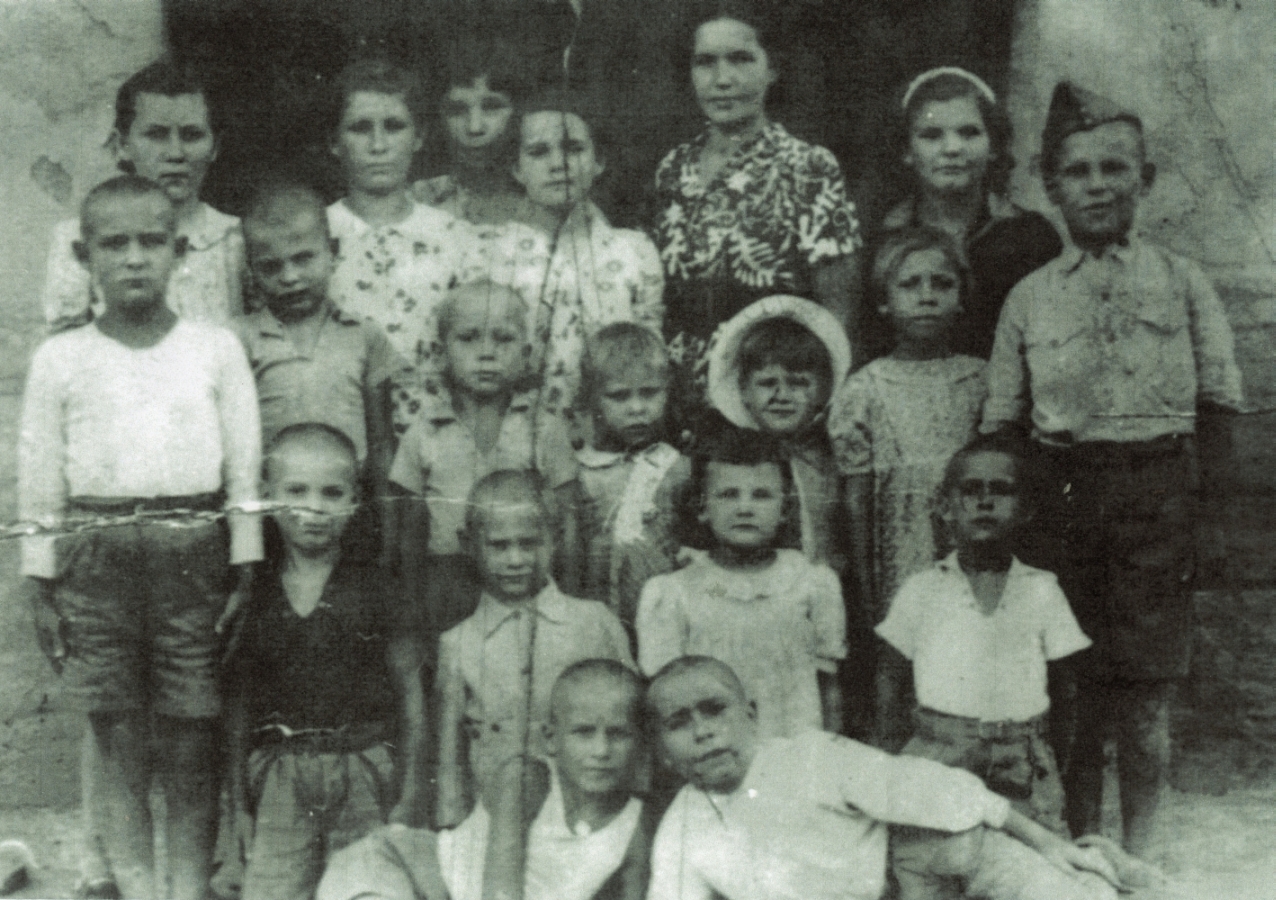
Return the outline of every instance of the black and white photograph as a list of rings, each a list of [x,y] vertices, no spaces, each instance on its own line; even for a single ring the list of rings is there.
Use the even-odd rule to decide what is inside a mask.
[[[1268,900],[1276,895],[1276,117],[1276,3],[1271,0],[0,0],[0,597],[0,898],[197,900]]]

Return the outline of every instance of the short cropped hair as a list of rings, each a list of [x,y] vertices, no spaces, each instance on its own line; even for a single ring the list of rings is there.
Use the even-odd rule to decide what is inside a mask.
[[[1003,455],[1013,460],[1017,482],[1022,496],[1027,492],[1026,482],[1029,477],[1028,448],[1024,439],[1011,431],[1004,430],[987,434],[979,434],[956,452],[947,462],[938,491],[938,497],[946,497],[956,490],[964,471],[966,461],[977,454],[990,453]]]
[[[259,179],[254,186],[243,215],[244,225],[255,224],[289,224],[300,210],[311,210],[320,221],[326,237],[331,238],[325,202],[321,194],[312,186],[299,179],[290,178],[282,175],[269,175]]]
[[[511,308],[512,318],[517,320],[525,335],[527,334],[529,310],[527,302],[521,293],[515,288],[486,279],[481,279],[464,283],[452,288],[436,308],[435,316],[438,339],[441,343],[446,341],[464,299],[477,295],[485,302],[490,303],[494,297],[503,297]]]
[[[643,368],[653,370],[668,381],[670,362],[666,346],[660,336],[651,329],[633,322],[616,322],[603,327],[587,342],[581,365],[580,397],[585,406],[591,406],[608,379],[621,372],[630,372]]]
[[[805,326],[792,319],[778,317],[763,321],[749,329],[742,339],[737,354],[737,364],[741,388],[753,373],[770,365],[778,365],[791,372],[813,373],[826,391],[831,389],[833,379],[832,362],[827,346]]]
[[[337,455],[348,458],[357,480],[358,464],[358,453],[353,440],[344,432],[328,424],[316,422],[294,423],[280,430],[268,444],[263,454],[263,479],[268,482],[272,480],[272,462],[286,449],[293,446],[306,445],[323,447]]]
[[[965,301],[971,286],[969,269],[957,244],[950,234],[932,226],[918,225],[891,230],[884,233],[879,240],[874,256],[870,279],[870,287],[874,296],[874,307],[884,304],[888,296],[889,286],[909,256],[915,253],[934,249],[943,253],[959,279],[961,300]]]
[[[511,506],[528,505],[535,506],[547,528],[551,519],[543,478],[533,470],[507,470],[495,471],[483,477],[473,486],[466,501],[465,518],[465,530],[471,540],[477,540],[482,533],[488,508],[498,502]]]
[[[785,494],[785,515],[775,539],[776,546],[788,546],[793,543],[794,518],[793,513],[794,492],[792,472],[779,439],[768,433],[738,427],[723,421],[707,432],[697,444],[692,454],[690,477],[678,501],[677,529],[683,545],[704,550],[713,548],[715,539],[708,525],[700,521],[699,516],[705,506],[710,463],[741,466],[775,465],[780,473]]]
[[[649,722],[653,731],[659,731],[658,720],[651,698],[656,686],[663,681],[689,672],[706,670],[712,673],[734,695],[742,702],[748,702],[748,695],[738,676],[730,666],[718,659],[702,655],[688,655],[673,659],[660,668],[649,681],[645,697],[645,704]]]
[[[192,94],[200,95],[208,103],[206,88],[192,68],[178,65],[167,59],[159,59],[130,76],[119,88],[116,95],[114,127],[121,137],[127,136],[137,115],[137,98],[139,94],[147,93],[170,97]],[[209,108],[209,127],[215,136],[219,131],[218,124],[213,118],[213,110]]]
[[[641,711],[644,689],[641,676],[615,659],[582,659],[567,667],[557,678],[551,691],[550,702],[550,721],[555,722],[557,708],[567,690],[586,683],[608,681],[628,689],[631,693],[630,719],[633,724],[639,725],[641,721]]]
[[[86,240],[91,237],[91,214],[93,207],[110,198],[119,197],[140,197],[150,195],[155,195],[162,198],[169,208],[173,208],[172,200],[159,184],[147,178],[134,174],[121,174],[101,182],[88,193],[80,206],[80,219],[81,237]],[[175,212],[170,227],[170,232],[175,234],[176,226]]]
[[[424,135],[426,101],[423,81],[417,73],[384,59],[376,58],[365,58],[347,65],[337,76],[334,82],[336,119],[333,123],[333,132],[337,130],[353,93],[362,92],[386,94],[400,97],[409,111],[419,136]]]

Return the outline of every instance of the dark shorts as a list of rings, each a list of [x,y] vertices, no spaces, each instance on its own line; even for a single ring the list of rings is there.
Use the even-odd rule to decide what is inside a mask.
[[[1166,438],[1134,444],[1084,444],[1065,449],[1038,446],[1034,465],[1038,480],[1035,526],[1022,555],[1027,563],[1055,572],[1083,631],[1095,642],[1086,663],[1098,677],[1132,680],[1176,678],[1186,675],[1193,632],[1191,592],[1195,552],[1193,523],[1196,505],[1196,465],[1190,437]]]
[[[211,718],[220,713],[220,700],[215,681],[219,643],[212,629],[225,604],[229,588],[228,539],[224,525],[215,522],[190,525],[153,524],[107,528],[66,537],[59,545],[58,603],[66,622],[67,659],[62,674],[72,701],[89,713],[121,712],[142,709],[177,718]]]

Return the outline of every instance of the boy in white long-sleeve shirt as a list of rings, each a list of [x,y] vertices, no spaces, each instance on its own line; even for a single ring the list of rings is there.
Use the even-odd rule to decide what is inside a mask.
[[[22,559],[42,649],[67,681],[69,694],[86,710],[102,761],[101,789],[110,813],[103,831],[120,888],[126,896],[204,897],[210,867],[216,796],[214,753],[215,719],[221,709],[214,679],[219,630],[239,606],[251,577],[251,564],[262,556],[260,523],[248,513],[230,513],[228,537],[219,522],[202,519],[81,531],[56,538],[45,533],[24,539]],[[137,176],[118,176],[91,190],[81,211],[82,234],[76,248],[107,308],[95,323],[55,335],[35,353],[26,388],[19,446],[19,503],[24,520],[54,528],[69,518],[167,510],[215,511],[256,500],[260,466],[260,428],[252,375],[236,336],[222,327],[180,320],[165,304],[165,287],[178,255],[173,203],[159,185]],[[153,773],[161,775],[166,798],[169,885],[155,885],[148,795]],[[158,747],[152,758],[148,742],[153,731]],[[151,758],[167,763],[154,773]]]

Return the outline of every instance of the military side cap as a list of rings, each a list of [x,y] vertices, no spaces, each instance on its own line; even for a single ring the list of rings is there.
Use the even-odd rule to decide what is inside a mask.
[[[1047,169],[1051,168],[1065,139],[1072,134],[1090,130],[1111,122],[1127,122],[1142,130],[1142,120],[1133,112],[1123,108],[1110,99],[1080,87],[1069,81],[1061,81],[1054,89],[1041,138],[1042,146],[1042,157]]]

